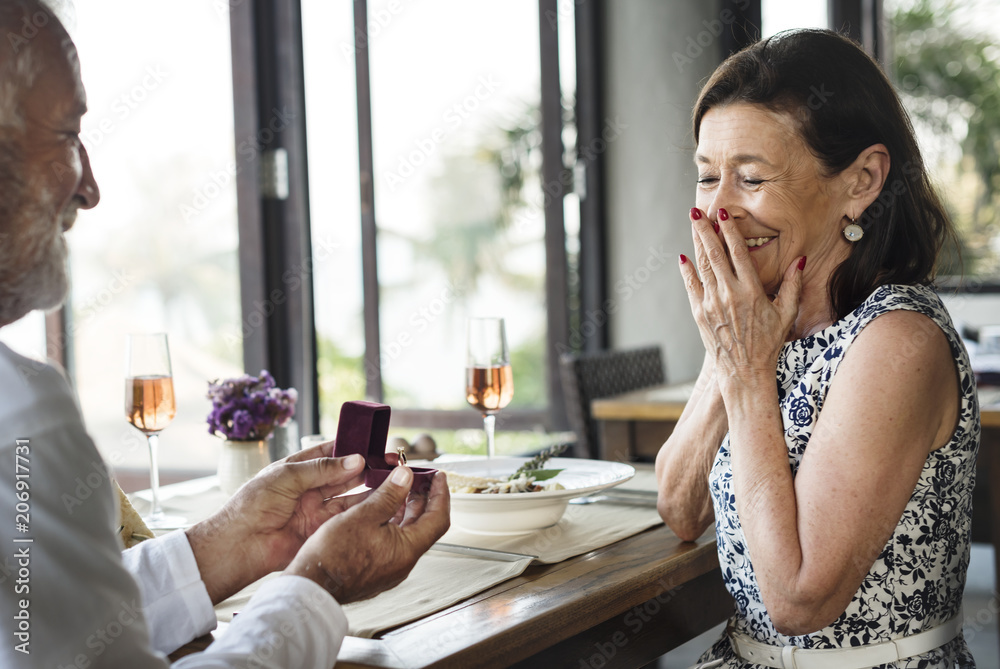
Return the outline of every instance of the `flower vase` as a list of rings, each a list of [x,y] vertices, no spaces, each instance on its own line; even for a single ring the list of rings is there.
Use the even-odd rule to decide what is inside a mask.
[[[218,469],[219,488],[227,495],[232,495],[244,484],[270,463],[268,441],[264,439],[247,441],[235,440],[223,440]]]

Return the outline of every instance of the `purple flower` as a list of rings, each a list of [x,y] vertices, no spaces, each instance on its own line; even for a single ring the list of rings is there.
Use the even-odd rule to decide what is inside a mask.
[[[284,425],[294,415],[297,393],[293,387],[286,390],[277,388],[275,380],[267,370],[262,370],[258,378],[248,375],[232,379],[209,382],[207,396],[212,402],[212,409],[206,419],[210,434],[215,434],[231,440],[251,440],[266,439],[276,427]]]
[[[255,422],[248,411],[240,409],[234,412],[232,416],[232,437],[236,439],[244,440],[248,438],[255,426]]]

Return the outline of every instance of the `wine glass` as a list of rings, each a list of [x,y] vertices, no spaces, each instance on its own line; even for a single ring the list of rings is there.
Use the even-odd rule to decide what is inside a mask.
[[[513,395],[513,378],[505,332],[504,318],[469,318],[468,323],[466,376],[466,399],[471,406],[482,412],[487,442],[487,457],[491,460],[495,455],[494,431],[496,414],[511,402]]]
[[[150,515],[144,520],[150,529],[178,528],[186,523],[184,518],[165,514],[160,506],[157,455],[158,435],[174,418],[176,411],[171,364],[166,333],[151,334],[132,334],[128,335],[125,387],[125,411],[128,422],[146,435],[150,456],[150,482],[152,501]]]

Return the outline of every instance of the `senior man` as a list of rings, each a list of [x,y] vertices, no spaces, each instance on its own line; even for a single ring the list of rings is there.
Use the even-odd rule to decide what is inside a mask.
[[[436,476],[428,496],[409,495],[413,472],[401,465],[381,487],[367,494],[336,497],[362,482],[362,457],[333,458],[330,444],[297,454],[263,471],[208,521],[119,552],[116,501],[106,476],[81,504],[65,505],[62,499],[95,471],[107,471],[84,426],[70,387],[56,369],[21,357],[0,343],[0,631],[0,667],[166,667],[165,654],[215,627],[213,605],[270,572],[284,570],[282,575],[265,583],[220,639],[203,653],[184,657],[175,667],[262,666],[327,669],[333,665],[348,623],[338,604],[366,598],[400,582],[449,524],[449,496],[442,475]],[[37,0],[0,0],[0,263],[0,327],[16,321],[32,310],[56,307],[67,291],[65,231],[72,226],[78,209],[96,207],[100,195],[78,132],[87,105],[74,46],[60,22]]]

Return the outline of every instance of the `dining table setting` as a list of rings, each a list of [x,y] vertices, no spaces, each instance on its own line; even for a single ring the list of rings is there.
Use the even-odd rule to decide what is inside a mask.
[[[453,526],[419,561],[403,583],[369,600],[344,605],[350,629],[336,666],[415,667],[444,666],[552,666],[552,657],[579,657],[585,666],[602,666],[614,654],[617,667],[645,663],[724,620],[733,605],[721,582],[712,531],[695,542],[682,542],[663,524],[656,510],[656,482],[651,467],[595,460],[552,458],[546,466],[559,470],[560,489],[515,495],[478,495],[485,503],[470,500],[474,493],[453,493]],[[228,499],[216,475],[161,487],[158,497],[163,511],[195,522],[211,514]],[[445,455],[433,462],[412,462],[407,464],[473,473],[505,471],[529,459]],[[219,634],[272,574],[217,605],[218,630],[178,650],[173,659],[204,647]],[[150,491],[140,491],[129,498],[142,515],[151,507]],[[553,522],[538,521],[554,503],[558,514]],[[455,516],[463,504],[472,508]]]
[[[364,457],[364,485],[346,494],[379,487],[399,462],[413,471],[412,494],[428,492],[437,471],[445,472],[450,490],[450,529],[422,555],[402,583],[369,599],[343,605],[349,631],[338,657],[336,667],[374,667],[641,666],[725,620],[732,610],[732,600],[723,587],[713,531],[686,543],[665,526],[657,510],[657,483],[651,466],[622,460],[559,457],[568,445],[559,443],[524,457],[498,456],[494,439],[496,417],[513,398],[513,378],[503,318],[472,318],[467,325],[466,403],[483,416],[484,455],[448,453],[424,461],[389,435],[392,410],[387,404],[353,400],[341,404],[332,455]],[[259,374],[209,382],[209,431],[223,439],[224,449],[217,474],[160,487],[156,473],[155,436],[172,418],[146,427],[150,437],[151,487],[128,496],[131,506],[141,517],[159,520],[149,527],[157,535],[188,527],[216,513],[241,486],[267,464],[267,438],[290,418],[297,398],[294,389],[279,388],[265,369]],[[174,652],[173,659],[204,648],[225,631],[262,585],[281,574],[275,571],[214,606],[218,628]],[[161,378],[170,378],[165,336],[160,336],[162,366],[153,370]],[[332,440],[321,435],[306,435],[304,444]]]

